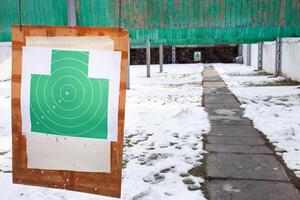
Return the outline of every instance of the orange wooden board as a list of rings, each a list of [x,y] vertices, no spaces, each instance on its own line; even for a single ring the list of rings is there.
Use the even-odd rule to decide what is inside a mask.
[[[64,189],[91,193],[108,196],[120,197],[121,193],[122,163],[123,145],[124,123],[126,88],[126,72],[128,56],[128,47],[129,35],[127,30],[118,28],[80,27],[41,26],[22,26],[21,30],[19,26],[13,26],[12,37],[12,104],[12,133],[13,155],[13,183]],[[22,70],[22,46],[26,46],[26,36],[43,36],[47,37],[62,36],[110,36],[114,42],[114,51],[122,51],[121,70],[119,107],[118,120],[118,141],[111,144],[111,173],[100,173],[80,172],[60,170],[27,169],[26,138],[22,133],[22,127],[20,103]]]

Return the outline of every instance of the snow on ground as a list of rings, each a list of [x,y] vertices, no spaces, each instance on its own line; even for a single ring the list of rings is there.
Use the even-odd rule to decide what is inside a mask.
[[[243,65],[237,64],[214,64],[214,65],[219,73],[221,74],[223,79],[229,87],[233,87],[250,86],[260,85],[270,83],[277,81],[279,81],[286,80],[282,77],[276,77],[258,72],[254,72],[255,68]]]
[[[11,172],[11,127],[10,122],[11,116],[10,91],[11,93],[10,86],[11,82],[9,81],[3,81],[1,82],[0,83],[0,173],[3,172]]]
[[[6,80],[10,79],[11,73],[11,66],[12,62],[11,55],[11,42],[0,42],[0,80]]]
[[[158,74],[158,67],[153,68],[152,79],[145,79],[146,67],[138,66],[132,66],[132,82],[131,89],[128,93],[128,97],[126,117],[126,135],[125,139],[126,149],[124,159],[128,161],[127,166],[124,171],[124,196],[131,198],[136,195],[145,195],[145,199],[181,199],[185,198],[194,199],[201,199],[201,190],[191,191],[188,190],[188,185],[184,184],[183,179],[187,182],[194,182],[196,184],[190,185],[190,189],[198,189],[202,181],[202,177],[185,177],[188,170],[201,164],[202,155],[204,152],[202,149],[201,134],[206,133],[209,127],[207,116],[201,104],[202,89],[201,85],[202,79],[201,75],[202,65],[169,65],[165,67],[168,73]],[[131,177],[134,173],[136,177]]]
[[[268,86],[250,87],[254,84],[264,84],[282,80],[282,77],[275,78],[271,78],[267,75],[260,75],[256,72],[252,71],[256,68],[240,65],[231,65],[233,64],[223,65],[217,64],[214,65],[225,81],[228,85],[230,90],[238,97],[245,109],[245,116],[253,120],[254,126],[266,135],[269,140],[276,146],[276,150],[283,158],[288,167],[293,170],[298,177],[300,177],[300,91],[299,86]]]
[[[122,187],[122,199],[195,199],[199,200],[204,199],[199,185],[204,181],[200,176],[201,172],[200,164],[205,152],[202,147],[202,134],[209,132],[209,121],[206,113],[201,105],[202,87],[201,88],[203,66],[199,64],[191,64],[187,65],[165,65],[165,73],[158,73],[158,65],[152,66],[152,78],[146,78],[146,66],[131,66],[131,90],[127,91],[124,150],[123,176]],[[95,195],[47,188],[16,185],[11,184],[11,158],[10,85],[10,81],[0,82],[0,180],[0,198],[4,200],[55,200],[59,199],[68,200],[89,200],[114,199]]]

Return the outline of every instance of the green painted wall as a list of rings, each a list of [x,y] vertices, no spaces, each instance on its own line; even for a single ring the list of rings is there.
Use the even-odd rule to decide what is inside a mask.
[[[152,45],[157,45],[161,42],[165,44],[221,44],[250,43],[259,41],[274,40],[277,36],[285,37],[300,36],[300,0],[122,0],[121,9],[122,7],[121,24],[130,30],[131,39],[133,45],[145,45],[145,39],[150,37]],[[78,24],[82,26],[118,26],[119,22],[119,0],[76,0]],[[61,9],[63,18],[55,19],[51,22],[61,25],[66,23],[65,10]],[[65,7],[65,1],[59,1],[49,0],[53,6]],[[37,13],[32,12],[32,21],[36,22],[35,15]],[[34,2],[34,0],[27,0],[23,2]],[[55,9],[55,13],[59,13],[59,9]],[[0,20],[2,15],[0,10]],[[42,3],[46,0],[40,0]]]

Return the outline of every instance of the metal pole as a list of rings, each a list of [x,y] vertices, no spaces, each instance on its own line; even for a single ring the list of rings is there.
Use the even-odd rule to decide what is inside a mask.
[[[238,56],[243,56],[243,46],[244,45],[240,44],[238,46]]]
[[[176,48],[173,44],[172,49],[172,62],[173,64],[176,63]]]
[[[251,66],[251,44],[247,44],[247,60],[246,64],[247,66]]]
[[[76,26],[77,24],[76,9],[76,3],[75,1],[77,0],[67,0],[67,8],[68,24],[70,26]]]
[[[130,40],[129,38],[128,53],[128,61],[127,68],[126,83],[126,88],[129,89],[130,89]]]
[[[160,72],[163,72],[163,46],[164,45],[160,44],[159,49],[159,58],[160,68]]]
[[[282,50],[282,39],[278,37],[276,40],[276,55],[275,66],[275,70],[276,74],[274,75],[279,76],[281,73],[281,66]]]
[[[151,65],[150,60],[151,56],[150,51],[150,41],[148,38],[146,41],[146,58],[147,72],[147,77],[150,77],[151,76],[150,71],[150,63]]]
[[[262,70],[263,58],[263,42],[259,43],[258,44],[258,70]]]

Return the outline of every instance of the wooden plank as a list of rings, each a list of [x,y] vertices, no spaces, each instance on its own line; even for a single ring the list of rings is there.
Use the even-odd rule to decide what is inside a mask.
[[[54,188],[58,188],[77,191],[109,196],[116,197],[120,197],[121,193],[122,162],[123,146],[124,123],[126,88],[126,75],[128,55],[128,32],[124,29],[115,28],[83,27],[38,26],[25,26],[21,29],[17,26],[13,26],[12,53],[12,115],[13,170],[13,182],[19,184],[42,186]],[[119,109],[118,120],[118,141],[111,144],[111,173],[98,173],[80,172],[60,170],[27,169],[26,138],[22,133],[22,126],[20,104],[20,83],[22,67],[22,46],[26,45],[26,36],[47,36],[51,37],[58,36],[110,36],[114,41],[114,50],[122,52],[121,68],[120,87]]]

